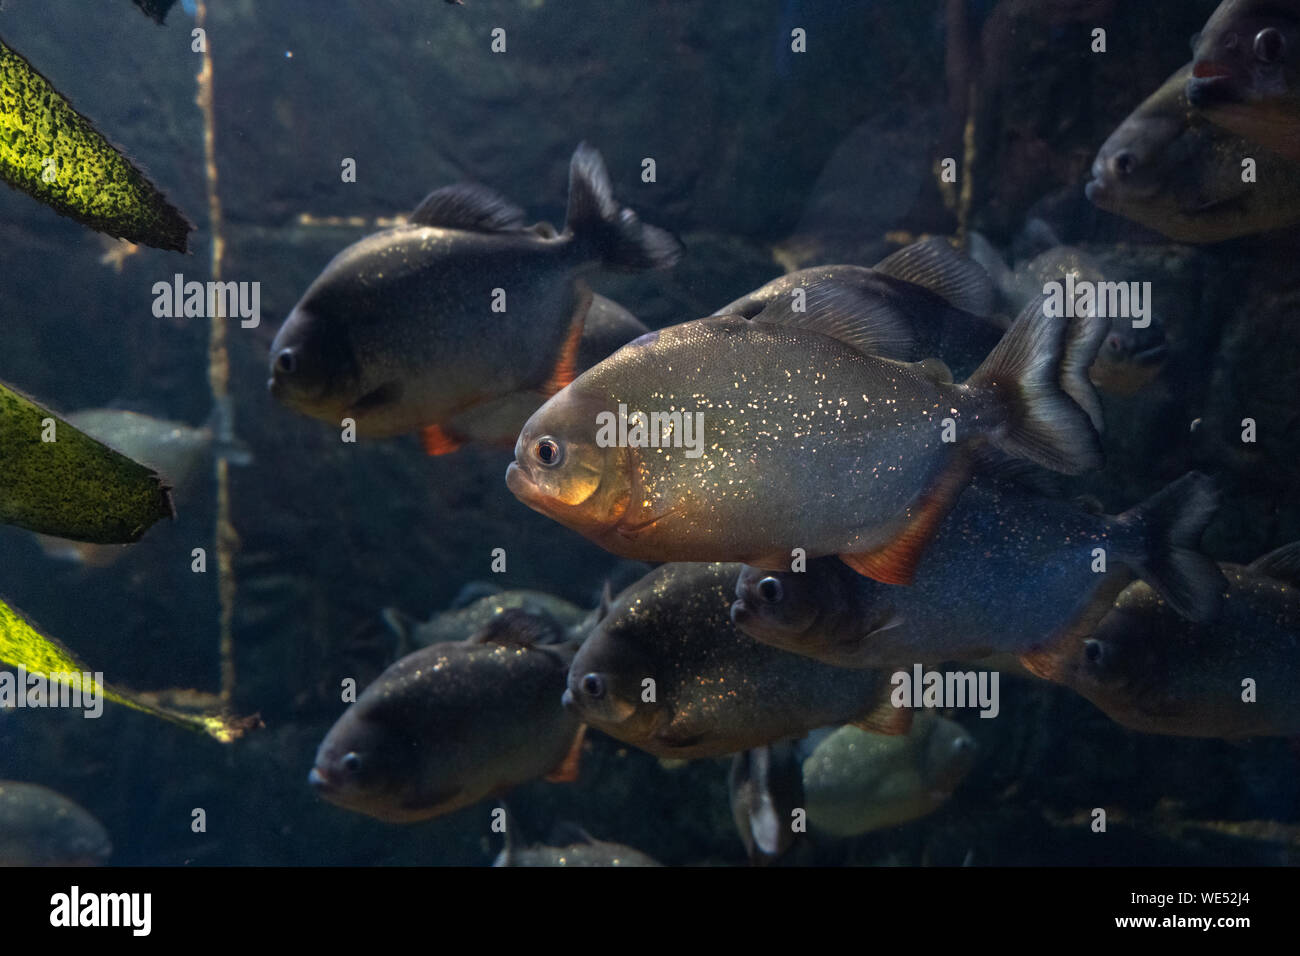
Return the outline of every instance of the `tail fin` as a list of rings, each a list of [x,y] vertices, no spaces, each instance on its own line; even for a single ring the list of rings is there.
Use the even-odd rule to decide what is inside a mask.
[[[1070,326],[1060,372],[1059,382],[1061,387],[1088,416],[1097,433],[1103,432],[1102,407],[1088,372],[1109,332],[1110,324],[1108,319],[1098,320],[1092,317],[1075,319]]]
[[[612,192],[612,187],[602,157],[594,148],[582,143],[577,147],[571,161],[566,231],[594,247],[596,256],[607,268],[628,271],[666,268],[677,262],[684,250],[681,244],[670,232],[641,222],[634,210],[619,205]]]
[[[1198,550],[1201,535],[1217,510],[1220,495],[1212,478],[1200,473],[1190,472],[1118,517],[1121,522],[1138,528],[1145,543],[1144,554],[1124,556],[1124,560],[1178,613],[1189,620],[1202,622],[1212,619],[1218,612],[1226,582],[1217,564]]]
[[[967,386],[994,392],[1006,408],[1005,426],[990,436],[993,444],[1009,454],[1030,460],[1064,474],[1081,474],[1102,464],[1101,440],[1087,413],[1070,395],[1095,397],[1086,373],[1105,334],[1106,320],[1092,315],[1069,320],[1063,316],[1048,316],[1044,308],[1047,296],[1040,296],[1026,307],[990,355],[967,381]]]

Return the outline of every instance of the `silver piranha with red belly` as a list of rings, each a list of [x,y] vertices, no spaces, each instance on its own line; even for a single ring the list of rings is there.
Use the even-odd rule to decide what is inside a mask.
[[[574,279],[597,267],[632,270],[666,267],[678,259],[682,247],[669,233],[641,223],[634,211],[618,206],[600,154],[583,144],[571,161],[569,205],[565,230],[558,234],[545,225],[526,227],[522,211],[483,186],[457,185],[433,192],[414,213],[409,224],[372,235],[341,251],[309,288],[278,333],[271,349],[269,386],[276,399],[302,413],[337,425],[345,417],[353,419],[361,436],[383,437],[421,430],[430,453],[452,450],[475,435],[458,421],[483,406],[524,393],[537,403],[574,379],[592,293]]]
[[[838,554],[859,572],[889,583],[909,583],[919,557],[970,476],[970,454],[985,443],[1059,471],[1078,474],[1100,463],[1097,398],[1086,375],[1108,327],[1105,319],[1049,317],[1039,301],[1028,307],[966,384],[953,384],[941,363],[904,364],[871,353],[871,319],[838,309],[797,314],[782,304],[774,320],[723,315],[686,323],[644,336],[597,365],[535,412],[521,433],[506,482],[519,499],[618,555],[649,561],[726,560],[773,568],[787,568],[794,547],[811,556]]]

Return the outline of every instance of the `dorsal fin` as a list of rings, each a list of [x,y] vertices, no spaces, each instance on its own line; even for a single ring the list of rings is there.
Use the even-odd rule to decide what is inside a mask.
[[[1283,546],[1255,560],[1247,567],[1254,573],[1281,581],[1300,588],[1300,540]]]
[[[605,618],[609,616],[614,602],[614,597],[610,580],[606,578],[603,584],[599,603],[596,612],[595,623],[598,623]]]
[[[448,610],[455,610],[464,608],[486,597],[494,596],[503,593],[503,589],[494,583],[483,581],[470,581],[461,587],[461,588],[448,606]]]
[[[817,280],[811,279],[770,302],[752,321],[758,323],[777,324],[808,329],[837,339],[864,353],[905,362],[914,356],[915,340],[910,321],[889,302],[878,295],[868,294],[855,284],[830,278]],[[802,298],[795,295],[802,290]]]
[[[938,358],[930,357],[913,364],[926,377],[939,384],[953,384],[952,372],[945,362]]]
[[[416,225],[433,226],[479,232],[510,232],[525,229],[525,215],[522,210],[486,186],[473,183],[462,183],[441,188],[432,192],[422,201],[409,218],[409,222]]]
[[[904,248],[890,255],[875,266],[875,271],[899,280],[923,287],[956,308],[981,317],[988,317],[993,310],[994,290],[990,278],[981,266],[960,254],[942,237],[932,237]]]
[[[568,821],[561,821],[553,824],[549,839],[549,844],[558,847],[578,845],[593,845],[599,842],[588,832],[578,824]]]
[[[565,639],[564,629],[549,615],[526,611],[520,608],[510,608],[493,617],[476,633],[468,639],[469,643],[481,644],[496,643],[508,646],[542,646],[562,643]]]

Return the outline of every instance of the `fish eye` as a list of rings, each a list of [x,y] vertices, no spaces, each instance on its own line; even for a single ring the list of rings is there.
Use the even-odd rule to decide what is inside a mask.
[[[1273,27],[1267,27],[1258,32],[1254,39],[1254,51],[1257,58],[1265,63],[1274,63],[1282,59],[1286,51],[1286,40],[1280,31]]]
[[[783,596],[783,587],[780,581],[774,577],[769,576],[762,579],[758,584],[757,588],[759,597],[766,603],[771,604],[775,604],[782,600]]]
[[[1084,642],[1083,654],[1086,661],[1091,664],[1095,665],[1100,663],[1102,659],[1104,650],[1102,642],[1095,639],[1090,639]]]
[[[1106,348],[1113,352],[1118,352],[1122,351],[1123,345],[1122,341],[1118,335],[1110,334],[1106,340]]]
[[[1123,150],[1113,156],[1111,160],[1111,166],[1113,171],[1118,175],[1122,177],[1127,177],[1133,173],[1136,162],[1136,158],[1132,152],[1127,150]]]
[[[605,694],[605,683],[602,677],[596,673],[588,673],[581,678],[580,684],[580,688],[585,695],[594,700],[599,700],[603,698]]]
[[[552,468],[558,466],[563,458],[562,447],[554,438],[548,436],[538,439],[535,443],[533,449],[534,456],[543,467]]]
[[[276,358],[276,370],[287,374],[291,374],[295,373],[298,367],[298,361],[296,355],[292,349],[287,348],[280,351]]]
[[[359,773],[362,767],[363,762],[361,756],[355,752],[347,752],[340,761],[342,768],[350,774],[355,775]]]

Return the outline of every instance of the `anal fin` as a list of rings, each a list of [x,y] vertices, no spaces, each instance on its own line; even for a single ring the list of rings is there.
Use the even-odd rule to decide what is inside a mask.
[[[581,754],[587,728],[585,724],[580,724],[567,754],[557,767],[543,777],[546,781],[554,783],[572,783],[577,781],[579,777]]]
[[[966,456],[960,455],[944,471],[931,489],[921,495],[910,518],[900,532],[886,545],[868,552],[839,554],[840,559],[858,573],[886,584],[912,585],[919,561],[963,490],[970,476],[970,464]]]
[[[577,377],[579,369],[579,356],[586,317],[594,295],[584,283],[578,282],[575,286],[575,304],[569,329],[549,378],[538,389],[544,398],[548,398],[566,387]]]
[[[452,453],[458,450],[466,444],[466,440],[439,425],[426,425],[421,431],[421,438],[424,449],[429,456],[438,456]]]

